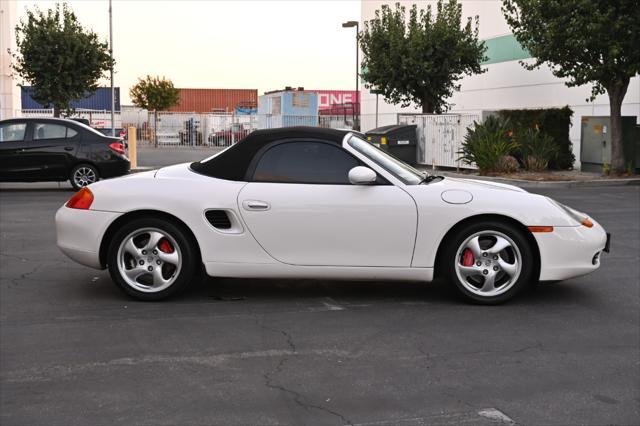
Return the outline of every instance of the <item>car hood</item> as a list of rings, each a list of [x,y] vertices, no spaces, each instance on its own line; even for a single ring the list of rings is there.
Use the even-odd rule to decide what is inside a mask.
[[[481,180],[460,178],[452,178],[446,177],[443,182],[445,182],[449,185],[455,186],[461,189],[465,189],[472,190],[476,189],[508,191],[523,192],[528,192],[523,189],[513,185],[506,184]]]

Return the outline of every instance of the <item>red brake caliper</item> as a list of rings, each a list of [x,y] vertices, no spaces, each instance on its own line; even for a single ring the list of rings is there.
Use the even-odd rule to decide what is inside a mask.
[[[472,251],[468,248],[466,248],[463,252],[461,262],[463,266],[472,266],[474,262],[474,257]]]
[[[165,253],[169,254],[174,252],[174,249],[170,242],[167,239],[163,238],[158,245],[159,250]]]

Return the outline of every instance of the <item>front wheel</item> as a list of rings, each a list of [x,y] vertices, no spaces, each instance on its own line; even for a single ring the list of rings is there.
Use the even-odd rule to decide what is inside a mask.
[[[197,258],[196,249],[185,231],[174,223],[163,219],[150,218],[148,219],[136,219],[123,226],[114,236],[108,249],[107,263],[110,274],[115,283],[125,292],[136,299],[148,301],[157,301],[174,295],[183,290],[194,278],[196,270]]]
[[[458,231],[450,242],[442,260],[446,263],[446,271],[447,277],[467,300],[482,304],[499,304],[512,298],[528,284],[532,282],[535,269],[535,259],[533,251],[527,239],[519,229],[512,225],[496,222],[484,222],[469,225]]]
[[[78,190],[95,182],[99,181],[99,174],[97,169],[95,166],[88,164],[81,164],[74,167],[71,172],[70,177],[70,182],[74,189]]]

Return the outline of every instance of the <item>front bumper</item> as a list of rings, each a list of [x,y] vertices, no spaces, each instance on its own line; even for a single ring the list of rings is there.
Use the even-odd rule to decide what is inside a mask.
[[[57,244],[63,253],[73,260],[83,265],[98,269],[104,269],[104,265],[100,263],[100,247],[104,234],[108,227],[121,213],[101,211],[72,209],[64,206],[57,211],[55,218],[57,240]]]
[[[563,280],[587,274],[599,269],[601,252],[608,248],[608,236],[604,229],[596,222],[592,220],[594,226],[590,228],[581,225],[573,227],[555,227],[552,233],[533,233],[539,247],[541,264],[540,281],[546,281]]]

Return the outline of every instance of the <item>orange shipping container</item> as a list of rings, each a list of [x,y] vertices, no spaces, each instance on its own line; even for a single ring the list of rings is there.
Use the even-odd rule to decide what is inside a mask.
[[[234,112],[236,108],[256,108],[258,95],[257,89],[202,89],[180,88],[180,101],[177,105],[169,109],[168,111],[205,113],[212,112],[226,112],[230,113]]]

